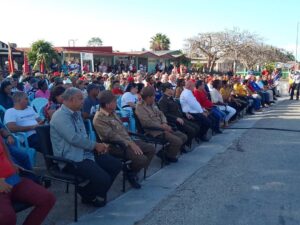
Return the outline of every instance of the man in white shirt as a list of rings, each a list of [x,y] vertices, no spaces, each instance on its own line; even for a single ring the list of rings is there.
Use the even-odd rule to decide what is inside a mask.
[[[33,109],[33,108],[28,106],[28,97],[26,93],[24,92],[15,92],[13,96],[14,106],[14,107],[9,109],[5,112],[4,121],[4,122],[9,130],[14,133],[15,132],[25,132],[25,133],[27,137],[29,146],[36,149],[38,148],[38,141],[35,129],[39,125],[44,123],[44,121],[40,120],[39,116]]]
[[[200,104],[194,96],[192,91],[193,91],[195,87],[195,83],[193,81],[189,80],[188,82],[187,80],[185,87],[180,96],[180,102],[182,109],[183,112],[189,120],[196,120],[199,124],[201,127],[199,137],[200,135],[201,140],[206,141],[210,140],[209,139],[208,135],[208,131],[212,126],[212,122],[208,117],[208,112],[202,108]]]
[[[296,89],[297,91],[296,96],[296,100],[299,100],[299,96],[300,84],[300,71],[296,71],[294,75],[292,77],[293,79],[293,83],[291,93],[290,100],[293,100],[294,92]]]

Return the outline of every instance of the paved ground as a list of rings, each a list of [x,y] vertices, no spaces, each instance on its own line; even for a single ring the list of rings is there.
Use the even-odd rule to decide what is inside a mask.
[[[173,194],[164,200],[150,213],[142,220],[135,224],[142,225],[170,224],[175,225],[187,224],[192,225],[261,225],[275,224],[281,225],[291,224],[300,225],[300,179],[299,175],[300,167],[299,161],[300,157],[300,102],[286,100],[268,112],[263,114],[263,118],[253,126],[259,128],[271,128],[297,130],[297,132],[270,130],[249,130],[236,140],[224,153],[217,156],[187,180],[183,185],[179,186]],[[235,124],[235,127],[245,127],[240,124]]]

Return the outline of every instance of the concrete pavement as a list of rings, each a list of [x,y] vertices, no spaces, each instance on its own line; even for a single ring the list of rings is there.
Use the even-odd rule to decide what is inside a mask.
[[[235,139],[230,147],[224,152],[215,156],[208,164],[198,170],[169,196],[162,201],[142,220],[134,224],[143,225],[165,225],[169,224],[176,225],[186,224],[195,225],[263,225],[275,224],[282,225],[288,224],[300,225],[300,179],[299,175],[300,167],[300,102],[286,100],[269,111],[261,114],[261,118],[254,125],[242,120],[232,127],[247,128],[274,128],[274,130],[250,129]],[[284,129],[287,131],[281,131],[277,129]]]
[[[160,170],[143,182],[143,188],[140,190],[131,190],[111,202],[105,207],[85,216],[82,216],[77,224],[82,224],[127,225],[135,224],[137,221],[142,220],[139,224],[207,224],[205,223],[200,223],[196,220],[186,223],[186,218],[196,218],[195,216],[183,215],[182,210],[187,213],[191,208],[193,213],[197,213],[197,207],[194,208],[190,203],[193,199],[197,199],[204,194],[207,197],[217,196],[218,193],[222,195],[222,190],[213,191],[214,185],[207,187],[206,191],[199,193],[195,191],[199,188],[199,183],[194,186],[195,190],[185,187],[190,182],[195,180],[194,176],[200,177],[201,183],[212,177],[218,177],[224,166],[219,164],[224,160],[219,158],[228,154],[224,152],[239,154],[245,150],[241,143],[245,135],[250,138],[256,137],[247,133],[250,132],[257,134],[264,131],[236,129],[227,129],[222,135],[214,136],[211,142],[202,144],[194,149],[194,151],[181,157],[179,163],[164,168]],[[250,128],[260,124],[261,119],[266,120],[263,125],[271,125],[275,123],[270,121],[264,117],[272,118],[277,121],[279,114],[272,110],[282,110],[286,109],[286,101],[262,113],[242,119],[235,124],[230,128]],[[218,168],[217,174],[212,173],[204,177],[201,175],[206,168],[209,168],[213,165],[213,168]],[[179,197],[181,193],[190,194],[188,198],[184,197]],[[252,140],[250,148],[256,147]],[[176,223],[179,217],[184,221]],[[169,215],[165,215],[170,211],[170,220],[167,219]],[[295,111],[292,112],[286,111],[286,113],[294,113]],[[219,183],[224,178],[219,178]],[[266,139],[266,145],[270,141]],[[210,208],[207,204],[207,211]],[[197,200],[195,204],[201,202]],[[213,159],[214,164],[210,162]],[[264,138],[260,136],[256,138]],[[240,169],[236,168],[237,172]],[[183,205],[184,209],[180,206]]]

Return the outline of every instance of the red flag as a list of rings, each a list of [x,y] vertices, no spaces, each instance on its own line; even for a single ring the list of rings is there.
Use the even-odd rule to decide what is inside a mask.
[[[13,60],[12,51],[10,44],[8,42],[8,64],[9,74],[10,74],[14,73],[15,69],[14,68],[14,64]]]
[[[29,69],[29,65],[28,58],[26,52],[24,52],[24,63],[23,72],[24,74],[28,74],[30,72]]]
[[[42,73],[42,75],[45,71],[45,67],[43,58],[40,63],[40,73]]]

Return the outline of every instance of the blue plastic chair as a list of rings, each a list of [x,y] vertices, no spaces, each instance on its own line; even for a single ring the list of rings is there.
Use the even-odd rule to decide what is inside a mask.
[[[85,119],[87,120],[84,120],[85,127],[90,140],[95,141],[96,141],[96,135],[94,130],[92,126],[91,120],[89,119]]]
[[[118,96],[117,101],[117,106],[119,110],[116,110],[117,114],[121,117],[127,117],[129,121],[128,123],[123,123],[126,128],[130,131],[132,132],[136,132],[136,127],[135,118],[134,118],[132,109],[128,107],[124,108],[121,107],[121,100],[122,96]]]
[[[44,114],[43,109],[44,111],[44,108],[47,104],[48,103],[48,99],[44,98],[35,98],[30,104],[31,108],[32,106],[33,108],[40,116]]]

